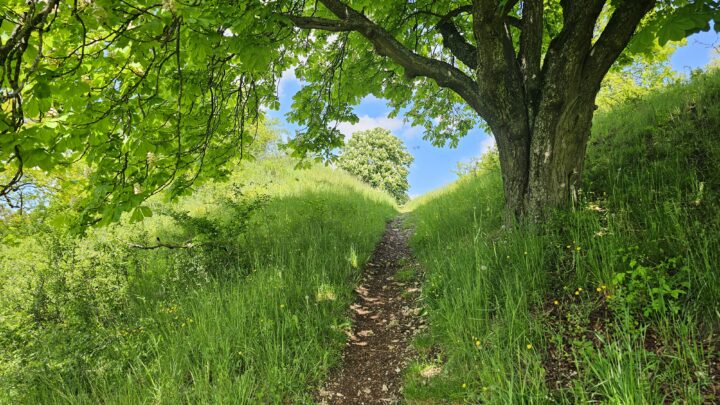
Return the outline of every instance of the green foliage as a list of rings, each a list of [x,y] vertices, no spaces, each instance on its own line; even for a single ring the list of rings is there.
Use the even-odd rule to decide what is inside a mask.
[[[617,293],[617,299],[612,300],[612,306],[617,308],[617,311],[629,311],[633,313],[641,313],[645,316],[657,315],[661,316],[670,314],[677,315],[681,309],[681,300],[690,286],[689,277],[689,269],[678,257],[671,257],[655,265],[642,264],[635,257],[639,248],[636,246],[629,249],[628,253],[623,256],[628,264],[629,270],[617,272],[613,278],[612,283]],[[619,253],[625,253],[625,249],[621,249]]]
[[[415,75],[377,53],[360,34],[317,31],[310,35],[293,27],[289,14],[335,19],[329,10],[312,2],[247,0],[240,3],[218,0],[198,2],[132,0],[128,1],[7,0],[0,9],[0,195],[14,197],[23,176],[33,170],[59,175],[78,161],[88,169],[86,177],[93,190],[81,196],[77,204],[82,224],[109,224],[140,205],[150,197],[165,190],[172,198],[190,192],[192,185],[228,176],[232,158],[253,156],[252,144],[262,130],[263,108],[279,108],[276,85],[283,72],[293,67],[305,85],[296,95],[289,119],[302,127],[289,143],[300,158],[309,155],[330,158],[343,141],[335,123],[358,121],[351,107],[370,94],[388,100],[394,115],[402,111],[414,124],[425,127],[425,137],[436,144],[454,144],[481,120],[459,95],[426,78],[406,79]],[[418,2],[353,0],[346,3],[367,15],[407,49],[444,65],[458,63],[435,30],[440,17],[459,7],[456,1],[422,1]],[[659,2],[630,47],[633,53],[652,53],[659,43],[678,40],[690,33],[709,29],[708,21],[718,18],[717,1],[664,0]],[[563,27],[563,15],[559,0],[545,1],[544,50]],[[502,9],[512,17],[520,15],[521,2],[502,2]],[[458,20],[458,31],[466,38],[473,38],[472,24]],[[132,214],[139,220],[150,213],[143,207]],[[456,68],[472,77],[472,69],[459,63]],[[518,31],[512,28],[511,38],[517,48]],[[608,11],[618,2],[609,2]]]
[[[72,163],[80,161],[88,167],[92,192],[82,196],[82,223],[105,223],[119,220],[122,213],[136,207],[160,190],[168,190],[171,197],[187,193],[192,184],[228,176],[228,164],[235,156],[250,157],[258,151],[252,147],[254,139],[263,138],[259,105],[270,105],[275,101],[273,73],[266,70],[270,58],[279,59],[278,51],[264,45],[270,40],[265,36],[250,39],[242,36],[242,26],[258,15],[241,18],[234,6],[197,7],[174,1],[156,2],[138,1],[120,3],[107,0],[85,2],[33,1],[11,1],[0,8],[0,135],[0,186],[15,185],[12,179],[33,169],[60,174]],[[134,212],[136,220],[145,217],[148,212],[143,208]],[[223,29],[232,29],[236,36],[223,35]],[[232,28],[224,21],[234,21]]]
[[[343,330],[359,268],[367,260],[384,230],[386,220],[395,213],[392,199],[341,172],[317,166],[297,173],[292,160],[275,158],[243,165],[225,182],[210,182],[176,203],[162,203],[158,197],[146,202],[154,215],[133,223],[130,213],[124,215],[119,223],[88,230],[85,236],[70,234],[47,223],[48,218],[67,208],[54,206],[9,219],[11,241],[0,244],[0,403],[213,403],[307,402],[309,389],[320,383],[328,369],[338,361],[345,337]],[[365,217],[361,224],[353,218]]]
[[[409,168],[414,159],[401,140],[394,136],[390,131],[380,128],[357,132],[347,141],[337,162],[339,167],[356,176],[364,182],[375,188],[386,191],[400,203],[404,203],[408,198],[407,193],[409,186],[407,179]]]
[[[631,59],[621,60],[616,63],[603,80],[602,86],[596,98],[596,104],[603,113],[610,109],[632,100],[636,100],[655,91],[661,90],[668,85],[678,81],[681,76],[672,70],[669,61],[671,56],[679,44],[669,44],[663,47],[657,46],[651,55],[645,54],[636,55]]]
[[[651,53],[655,40],[660,46],[664,46],[670,41],[679,41],[694,33],[710,30],[710,21],[713,21],[715,32],[720,32],[720,4],[716,1],[704,1],[682,0],[678,1],[660,1],[656,10],[648,19],[635,36],[629,46],[631,52]]]
[[[445,189],[413,201],[416,233],[412,244],[427,272],[423,289],[431,328],[420,344],[432,348],[406,376],[408,400],[422,402],[451,398],[458,401],[497,403],[608,403],[717,402],[712,365],[718,361],[717,343],[720,282],[717,271],[720,248],[720,152],[715,135],[720,123],[720,75],[715,71],[623,105],[596,117],[586,163],[585,188],[571,213],[558,213],[540,229],[505,228],[500,219],[503,206],[501,177],[497,171],[476,171]],[[423,377],[421,371],[428,364],[443,370],[433,378]]]
[[[477,175],[489,171],[499,171],[500,167],[498,149],[494,148],[467,162],[458,162],[456,173],[459,177],[470,175]]]

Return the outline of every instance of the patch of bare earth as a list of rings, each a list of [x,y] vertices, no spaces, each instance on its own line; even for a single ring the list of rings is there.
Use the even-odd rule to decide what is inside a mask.
[[[599,298],[593,309],[589,314],[587,324],[579,329],[565,316],[567,309],[567,301],[560,306],[548,300],[543,314],[555,332],[562,334],[562,346],[551,341],[543,358],[546,385],[552,390],[557,391],[570,389],[581,370],[577,368],[572,341],[588,341],[594,350],[600,351],[606,343],[614,339],[610,326],[613,321],[613,315],[604,298]],[[696,378],[703,378],[705,382],[701,391],[704,404],[720,404],[720,339],[713,335],[700,342],[704,353],[710,353],[707,365],[695,371]],[[643,349],[662,358],[674,359],[678,356],[673,345],[669,345],[661,339],[655,329],[649,328],[644,334]],[[660,386],[661,391],[667,396],[666,404],[676,403],[681,399],[682,393],[677,385],[665,384]],[[660,368],[669,367],[668,363],[661,362]],[[698,381],[693,379],[693,384]],[[603,399],[598,397],[599,402]]]
[[[341,363],[338,368],[332,371],[329,379],[316,395],[316,399],[322,404],[382,404],[399,402],[402,397],[402,371],[413,356],[410,343],[416,331],[425,327],[420,314],[418,299],[420,286],[417,280],[401,282],[395,279],[397,271],[413,267],[417,268],[417,264],[408,246],[411,231],[402,226],[402,217],[398,217],[389,223],[383,237],[365,268],[361,284],[356,289],[356,300],[350,308],[353,316],[353,329],[347,332],[348,341],[343,353]]]

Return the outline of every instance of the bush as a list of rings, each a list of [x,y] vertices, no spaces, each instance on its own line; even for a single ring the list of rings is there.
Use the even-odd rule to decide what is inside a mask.
[[[402,142],[389,131],[380,128],[376,128],[371,130],[355,132],[343,149],[338,161],[338,166],[375,188],[386,191],[400,203],[404,203],[408,198],[407,193],[409,186],[407,179],[409,167],[413,159]]]

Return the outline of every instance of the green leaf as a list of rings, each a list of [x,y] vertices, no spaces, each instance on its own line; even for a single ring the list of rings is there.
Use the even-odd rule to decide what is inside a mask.
[[[52,93],[50,87],[46,82],[42,81],[37,83],[36,84],[33,89],[33,96],[38,98],[41,99],[50,97]]]
[[[145,206],[141,206],[134,209],[131,215],[130,222],[134,223],[142,221],[146,218],[152,217],[152,211],[149,207]]]

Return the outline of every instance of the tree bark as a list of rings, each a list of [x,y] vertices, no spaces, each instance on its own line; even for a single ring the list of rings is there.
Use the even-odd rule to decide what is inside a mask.
[[[596,97],[604,76],[629,42],[642,18],[655,6],[656,0],[614,0],[614,11],[599,36],[595,36],[598,18],[610,0],[561,0],[562,16],[562,30],[552,38],[544,52],[544,2],[540,0],[525,0],[522,4],[522,18],[509,14],[519,1],[475,0],[440,16],[435,27],[441,36],[444,47],[468,68],[463,70],[448,62],[421,55],[401,43],[388,31],[341,0],[318,0],[338,19],[330,19],[307,16],[286,15],[298,28],[358,32],[372,44],[377,54],[389,58],[404,68],[406,77],[410,79],[420,76],[435,80],[438,86],[455,91],[490,126],[497,142],[501,166],[508,218],[536,222],[542,221],[552,209],[567,207],[579,191],[586,148],[590,132]],[[466,14],[472,16],[472,37],[460,31],[452,18]],[[515,45],[511,26],[520,30],[519,45]]]
[[[507,212],[511,214],[510,220],[521,219],[537,222],[543,220],[551,209],[568,207],[576,197],[580,186],[586,147],[589,138],[594,107],[595,92],[585,94],[573,95],[570,100],[561,102],[554,108],[541,107],[529,131],[523,134],[516,134],[494,130],[499,150]]]

